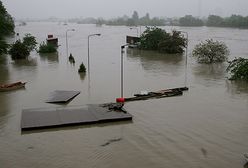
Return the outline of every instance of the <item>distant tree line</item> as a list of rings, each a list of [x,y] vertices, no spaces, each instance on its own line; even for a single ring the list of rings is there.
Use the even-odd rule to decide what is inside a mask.
[[[89,24],[104,25],[102,24],[108,25],[112,25],[117,26],[121,25],[132,26],[163,26],[167,25],[174,26],[199,26],[220,27],[227,27],[244,28],[248,28],[248,16],[245,17],[240,15],[232,15],[229,17],[222,17],[215,15],[210,15],[206,18],[201,18],[195,17],[191,15],[185,15],[184,17],[176,18],[163,18],[155,17],[151,18],[148,12],[143,17],[139,17],[138,11],[134,11],[131,17],[124,15],[124,16],[112,19],[108,19],[98,18],[96,19],[91,17],[87,18],[79,18],[69,19],[69,22],[76,22],[80,24]]]
[[[245,17],[240,15],[232,15],[229,17],[225,17],[225,18],[215,15],[209,15],[207,19],[201,19],[194,17],[191,15],[187,15],[185,16],[180,18],[178,24],[178,26],[200,26],[219,27],[225,27],[244,28],[248,28],[248,16]]]
[[[116,18],[118,19],[106,20],[107,21],[101,20],[107,25],[118,25],[135,26],[139,25],[144,26],[164,26],[166,21],[165,19],[156,17],[150,18],[150,17],[149,13],[146,13],[146,15],[140,18],[137,11],[134,11],[131,18],[125,15],[122,17]],[[98,25],[99,21],[99,19],[97,23]]]
[[[3,5],[1,1],[0,2],[0,55],[5,54],[6,54],[8,50],[8,46],[9,46],[4,39],[4,37],[10,35],[14,33],[14,29],[15,27],[13,19],[9,13],[7,11]]]
[[[104,25],[102,24],[108,25],[112,25],[117,26],[121,25],[132,26],[136,26],[140,25],[145,26],[162,26],[166,25],[166,19],[162,18],[155,17],[151,18],[150,17],[149,13],[146,13],[146,15],[142,17],[139,17],[139,15],[137,11],[134,11],[131,17],[124,15],[124,16],[111,19],[105,19],[101,18],[101,17],[96,19],[91,17],[85,18],[75,18],[67,20],[70,22],[75,22],[79,24],[91,24]]]

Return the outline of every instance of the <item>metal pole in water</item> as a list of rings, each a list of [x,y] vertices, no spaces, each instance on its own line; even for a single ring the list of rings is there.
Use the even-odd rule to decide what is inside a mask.
[[[125,46],[121,46],[121,98],[123,98],[123,89],[124,91],[123,86],[123,79],[124,81],[123,76],[123,54],[124,50],[123,50]]]
[[[89,54],[90,50],[90,46],[89,48],[90,43],[89,40],[90,42],[90,37],[93,36],[99,36],[102,34],[97,33],[99,34],[92,34],[88,35],[88,73],[90,73],[90,58]]]
[[[68,31],[75,31],[75,29],[67,29],[66,32],[66,49],[67,59],[69,57],[68,50],[68,36],[67,38]]]
[[[124,49],[127,45],[128,47],[128,44],[124,45],[122,45],[121,48],[121,98],[124,98],[124,64],[123,57]]]
[[[178,31],[185,34],[186,36],[186,40],[187,40],[186,44],[185,55],[185,78],[184,82],[185,88],[187,85],[187,66],[188,62],[187,64],[188,60],[187,61],[188,57],[187,55],[188,51],[188,33],[184,31]]]

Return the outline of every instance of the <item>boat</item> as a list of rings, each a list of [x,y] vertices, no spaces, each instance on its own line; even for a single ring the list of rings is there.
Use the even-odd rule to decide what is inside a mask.
[[[188,87],[182,87],[178,88],[166,89],[153,92],[144,92],[140,94],[134,94],[134,97],[124,98],[125,100],[125,102],[132,101],[145,100],[155,98],[163,98],[168,97],[179,96],[183,94],[183,90],[184,91],[188,90]]]
[[[25,87],[26,82],[19,82],[21,81],[9,84],[4,84],[0,85],[0,90],[1,92],[5,91],[9,91],[19,89]]]

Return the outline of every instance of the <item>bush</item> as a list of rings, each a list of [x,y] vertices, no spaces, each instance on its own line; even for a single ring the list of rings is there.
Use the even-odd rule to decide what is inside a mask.
[[[86,71],[85,64],[84,66],[83,61],[79,68],[78,72],[81,73],[85,73]]]
[[[57,48],[53,45],[48,43],[47,45],[44,41],[43,43],[40,44],[38,52],[41,53],[50,53],[57,52]]]
[[[9,52],[10,56],[11,54],[12,59],[23,59],[29,56],[30,53],[28,47],[23,43],[19,40],[18,40],[13,44],[12,44],[10,49]]]
[[[37,44],[35,37],[30,34],[25,34],[25,37],[23,39],[23,44],[27,46],[29,51],[29,52],[35,49],[35,48]]]
[[[229,51],[226,45],[222,42],[217,41],[213,41],[213,39],[209,39],[204,42],[200,42],[202,43],[196,45],[192,53],[193,56],[196,57],[199,63],[210,63],[223,62],[227,60],[227,57],[229,53]]]
[[[181,34],[181,33],[177,31],[173,31],[171,35],[168,36],[160,42],[159,41],[158,47],[160,52],[169,53],[167,54],[183,53],[184,49],[185,48],[187,44],[187,40],[179,35]]]
[[[4,41],[0,36],[0,55],[5,54],[7,54],[8,49],[9,45],[5,42],[7,41]]]
[[[243,58],[239,57],[240,58],[235,58],[233,61],[229,62],[229,66],[227,67],[227,71],[231,73],[231,77],[230,80],[244,80],[248,81],[248,59]]]
[[[34,49],[35,49],[35,47],[37,43],[34,36],[31,36],[31,34],[26,34],[24,38],[23,39],[23,43],[21,40],[17,40],[14,44],[10,45],[9,55],[10,54],[12,58],[13,59],[23,59],[29,56],[30,52]]]
[[[173,31],[172,34],[167,33],[165,30],[155,27],[149,28],[151,27],[147,27],[147,29],[142,34],[140,38],[140,46],[138,46],[142,49],[151,50],[157,50],[161,52],[172,54],[178,53],[182,53],[183,52],[183,48],[186,47],[187,43],[187,40],[179,35],[181,34],[181,33],[177,31]]]

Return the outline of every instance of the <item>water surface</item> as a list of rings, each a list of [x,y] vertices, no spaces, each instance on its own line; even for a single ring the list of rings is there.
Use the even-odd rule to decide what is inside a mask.
[[[203,65],[196,63],[191,54],[194,45],[203,40],[210,38],[223,41],[227,44],[230,50],[229,60],[239,56],[248,58],[247,46],[248,42],[248,30],[221,28],[162,27],[168,31],[173,29],[187,31],[189,35],[189,45],[187,77],[187,85],[190,89],[183,96],[127,103],[125,107],[133,116],[133,122],[125,122],[87,126],[71,127],[24,133],[20,130],[21,109],[30,108],[72,106],[78,106],[86,104],[113,102],[115,98],[120,97],[120,46],[125,44],[125,35],[136,35],[136,32],[124,26],[119,27],[72,24],[66,26],[55,23],[46,23],[38,22],[15,28],[21,37],[26,33],[30,33],[37,37],[39,43],[45,41],[47,34],[53,34],[59,38],[60,49],[57,54],[42,55],[32,52],[29,60],[13,61],[8,57],[0,59],[0,83],[7,83],[21,80],[28,82],[25,89],[9,92],[0,93],[0,165],[7,168],[25,168],[29,167],[44,168],[93,167],[98,168],[123,167],[162,168],[166,167],[209,168],[244,167],[243,153],[248,152],[248,82],[227,81],[226,64]],[[128,97],[143,90],[156,90],[175,87],[182,87],[185,83],[185,55],[167,55],[151,51],[143,51],[127,49],[124,55],[124,95]],[[65,90],[78,90],[82,93],[67,105],[57,105],[44,103],[50,92],[58,89]],[[95,36],[90,38],[90,81],[89,74],[81,75],[77,73],[78,68],[82,61],[87,65],[87,36],[94,33],[101,33],[101,37]],[[74,56],[76,61],[74,66],[67,61],[65,42],[66,30],[76,28],[75,32],[68,31],[69,52]]]

